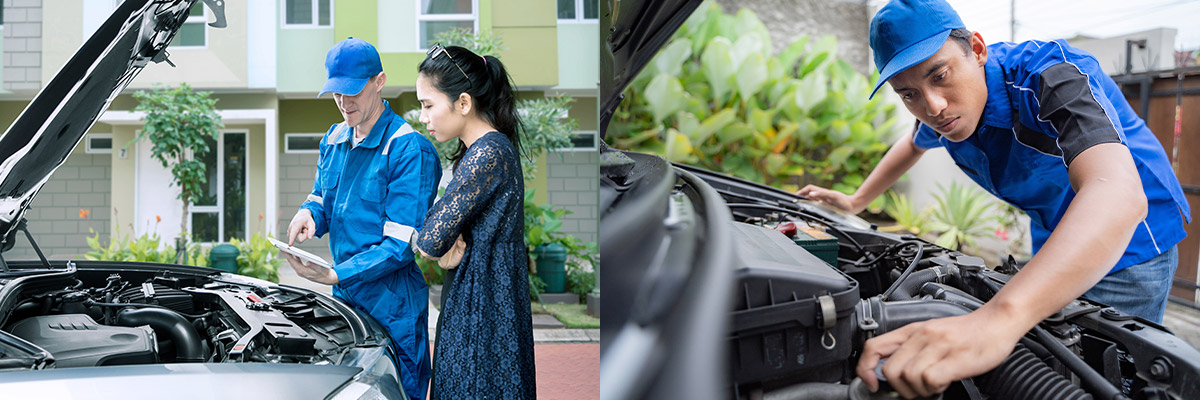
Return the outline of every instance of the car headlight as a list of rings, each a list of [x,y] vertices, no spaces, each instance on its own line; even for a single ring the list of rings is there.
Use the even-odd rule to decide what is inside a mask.
[[[351,352],[345,365],[362,367],[363,371],[356,375],[353,381],[345,386],[332,397],[333,400],[382,400],[409,399],[400,387],[398,374],[395,364],[387,347],[374,347],[376,348],[357,349]]]

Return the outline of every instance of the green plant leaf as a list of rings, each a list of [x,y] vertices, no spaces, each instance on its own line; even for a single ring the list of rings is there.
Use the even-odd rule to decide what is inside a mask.
[[[657,54],[654,60],[659,72],[674,76],[679,76],[682,72],[684,64],[688,61],[692,54],[692,41],[685,38],[680,38],[671,41],[671,43]]]
[[[738,69],[736,81],[740,95],[743,101],[747,101],[756,95],[766,81],[767,77],[767,70],[765,62],[761,54],[750,54]]]
[[[730,124],[717,132],[717,135],[721,144],[726,145],[748,138],[755,134],[755,130],[751,127],[743,122],[738,121]]]
[[[667,149],[665,157],[669,161],[688,161],[693,150],[693,147],[689,138],[673,128],[667,130]]]
[[[846,159],[853,153],[853,149],[849,147],[839,147],[830,152],[828,160],[831,165],[839,165],[845,163]]]
[[[733,68],[740,71],[742,64],[746,62],[752,55],[757,55],[762,58],[764,51],[764,46],[760,37],[756,35],[744,35],[738,37],[733,43],[730,51],[730,55],[733,61]]]
[[[664,118],[674,113],[683,109],[686,104],[684,97],[685,93],[678,79],[670,75],[664,74],[659,74],[646,86],[646,97],[650,107],[653,111],[654,119],[656,123],[662,122]]]
[[[811,74],[800,80],[794,98],[795,104],[805,112],[813,109],[817,104],[823,102],[827,95],[827,82],[823,75],[819,74]]]
[[[696,143],[701,143],[705,141],[715,133],[723,129],[731,123],[735,121],[737,117],[735,109],[724,109],[705,119],[696,132],[692,137]]]
[[[845,142],[851,137],[851,128],[849,122],[839,119],[833,121],[828,130],[828,135],[830,143],[835,144],[840,144]],[[847,147],[842,147],[848,150],[852,150]],[[842,164],[838,162],[834,164]]]
[[[712,97],[715,102],[720,103],[734,86],[734,76],[737,71],[731,54],[732,45],[728,39],[723,37],[717,37],[710,41],[701,56],[702,68],[712,90]]]
[[[778,58],[780,64],[784,69],[788,75],[796,76],[793,74],[797,62],[803,57],[807,49],[809,39],[809,35],[802,35],[794,40],[792,43],[781,52]]]

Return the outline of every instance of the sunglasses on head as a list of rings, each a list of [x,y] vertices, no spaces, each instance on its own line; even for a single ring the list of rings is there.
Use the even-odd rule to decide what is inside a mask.
[[[445,47],[436,42],[427,52],[427,56],[430,60],[435,59],[440,55],[444,53],[460,71],[470,84],[470,78],[461,67],[457,63]]]

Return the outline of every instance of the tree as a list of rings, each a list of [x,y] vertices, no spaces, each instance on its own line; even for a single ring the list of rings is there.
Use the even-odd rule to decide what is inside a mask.
[[[178,197],[182,202],[181,238],[188,232],[187,218],[188,208],[194,198],[202,194],[206,178],[206,165],[198,159],[211,151],[205,139],[216,139],[219,130],[224,126],[215,108],[216,99],[210,98],[210,92],[195,92],[184,82],[177,88],[158,88],[149,92],[136,92],[132,96],[140,102],[135,111],[146,111],[145,123],[141,132],[133,141],[147,138],[152,142],[151,155],[173,174],[172,184],[181,189]]]

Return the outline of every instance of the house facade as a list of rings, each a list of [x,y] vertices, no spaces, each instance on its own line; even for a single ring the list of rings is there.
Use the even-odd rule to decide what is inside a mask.
[[[414,92],[417,65],[423,60],[430,40],[439,32],[457,27],[495,34],[507,48],[500,53],[523,99],[566,94],[576,99],[569,113],[580,125],[574,147],[551,152],[541,159],[538,177],[526,185],[537,190],[539,203],[567,208],[574,213],[565,219],[563,230],[585,241],[597,240],[597,160],[595,148],[599,39],[595,0],[460,0],[448,1],[412,0],[259,0],[224,2],[228,28],[208,28],[209,11],[199,4],[168,49],[175,68],[165,63],[149,65],[111,105],[37,196],[27,216],[30,230],[47,256],[70,258],[86,253],[88,231],[97,232],[105,243],[113,235],[129,237],[150,233],[169,239],[180,233],[180,221],[187,219],[192,240],[212,243],[259,234],[284,236],[287,224],[312,187],[320,136],[341,119],[331,97],[316,98],[325,79],[324,56],[336,41],[352,36],[372,43],[379,49],[388,79],[383,95],[398,115],[417,108]],[[113,0],[5,0],[3,7],[3,68],[0,72],[0,122],[7,126],[120,2]],[[204,159],[209,168],[206,193],[186,208],[177,199],[169,171],[151,158],[149,141],[132,142],[143,125],[132,92],[182,84],[211,93],[225,126]],[[15,248],[4,256],[11,259],[37,256],[28,244],[19,239]],[[316,240],[303,246],[318,254],[328,255],[326,240]]]

